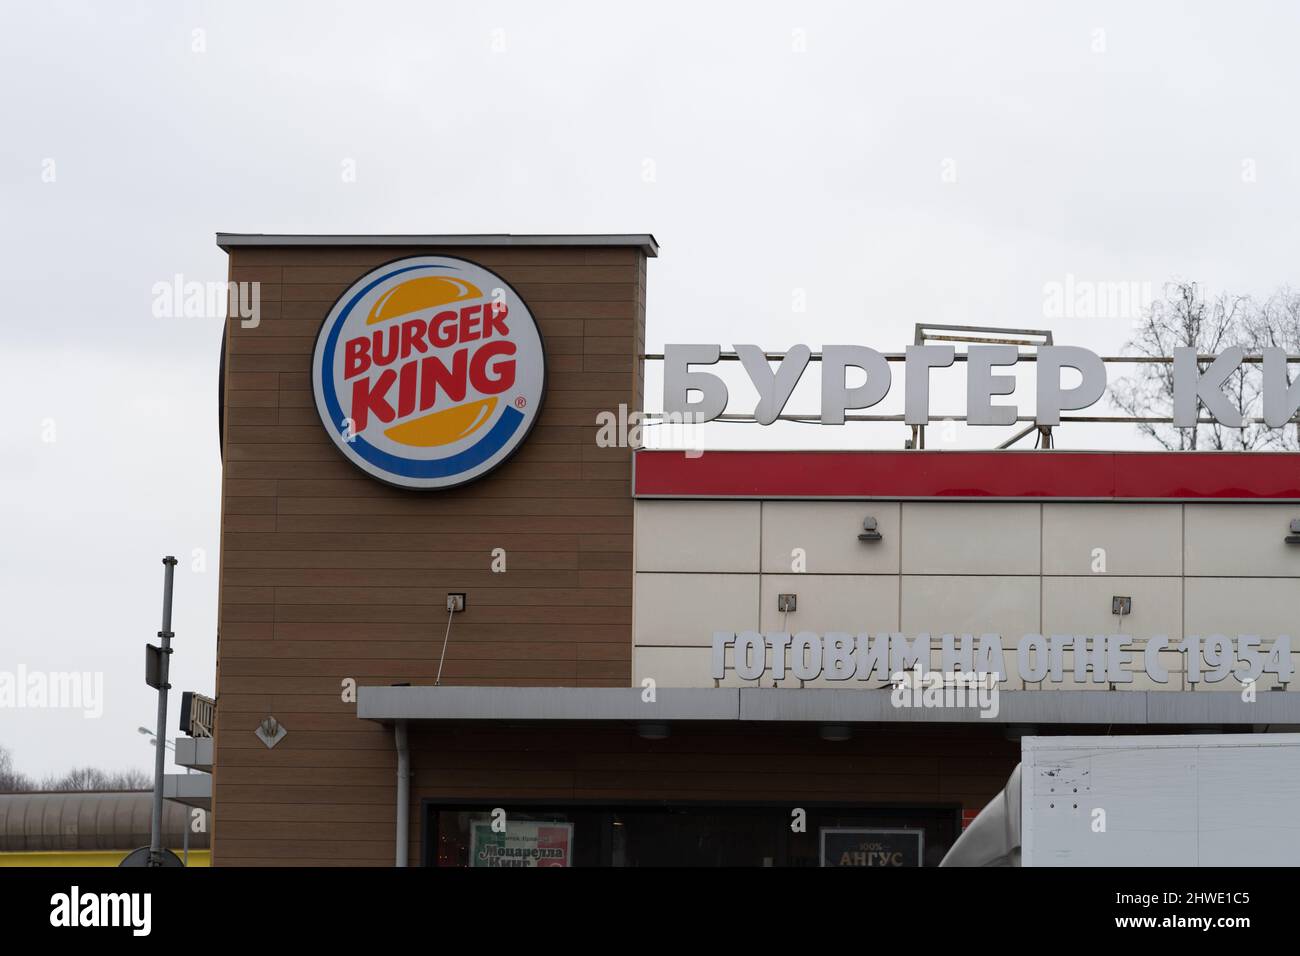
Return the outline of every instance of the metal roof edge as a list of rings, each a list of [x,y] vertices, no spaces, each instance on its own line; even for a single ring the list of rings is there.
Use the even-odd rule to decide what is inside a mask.
[[[369,246],[414,246],[431,245],[496,247],[517,246],[584,246],[601,247],[630,246],[639,248],[648,257],[657,257],[659,248],[653,234],[554,234],[532,235],[494,234],[373,234],[285,234],[216,232],[216,244],[225,251],[240,247]]]

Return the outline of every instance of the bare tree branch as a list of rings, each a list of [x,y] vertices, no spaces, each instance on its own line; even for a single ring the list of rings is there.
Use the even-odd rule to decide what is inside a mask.
[[[1151,303],[1125,348],[1128,353],[1152,359],[1169,356],[1176,347],[1195,348],[1199,354],[1216,354],[1234,345],[1251,346],[1250,324],[1256,311],[1248,297],[1222,294],[1207,302],[1196,283],[1176,280],[1165,285],[1163,297]],[[1138,430],[1169,450],[1222,449],[1245,449],[1261,447],[1269,442],[1269,431],[1256,423],[1233,429],[1216,422],[1181,429],[1167,424],[1139,423]],[[1117,381],[1112,388],[1112,399],[1117,407],[1132,416],[1172,416],[1174,390],[1174,371],[1172,363],[1137,364],[1135,372]],[[1242,365],[1225,386],[1225,392],[1244,417],[1256,416],[1261,402],[1261,370],[1258,365]],[[1300,318],[1300,302],[1296,303],[1296,315]]]
[[[62,792],[107,791],[130,791],[149,790],[153,783],[149,774],[139,769],[110,772],[88,767],[74,769],[61,775],[50,775],[38,782],[13,768],[12,754],[0,744],[0,792],[12,793],[41,791]]]

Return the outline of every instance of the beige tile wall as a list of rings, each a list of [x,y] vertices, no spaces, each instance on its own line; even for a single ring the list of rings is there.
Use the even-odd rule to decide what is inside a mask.
[[[1267,646],[1279,633],[1292,636],[1294,664],[1300,672],[1300,547],[1282,543],[1290,520],[1300,516],[1300,506],[1268,504],[641,500],[636,502],[633,683],[652,676],[661,686],[714,686],[709,674],[712,634],[716,630],[896,631],[933,634],[931,662],[938,667],[941,634],[999,632],[1010,661],[1023,633],[1127,634],[1139,653],[1147,638],[1162,634],[1175,643],[1187,635],[1258,634]],[[1187,689],[1181,654],[1166,652],[1160,656],[1172,674],[1166,686],[1135,673],[1132,689]],[[1134,612],[1122,620],[1110,614],[1112,595],[1131,596]],[[857,539],[865,516],[875,517],[883,540],[869,543]],[[777,611],[777,594],[796,593],[798,610],[786,616]],[[1241,685],[1230,679],[1199,690],[1238,691]],[[865,686],[818,680],[812,686]],[[1078,687],[1068,672],[1060,688]],[[729,669],[724,685],[740,684]]]

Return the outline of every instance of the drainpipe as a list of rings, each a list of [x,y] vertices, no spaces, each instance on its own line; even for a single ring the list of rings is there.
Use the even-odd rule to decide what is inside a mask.
[[[409,799],[410,759],[406,720],[398,720],[395,724],[394,731],[397,754],[396,840],[396,867],[407,867],[409,851]]]

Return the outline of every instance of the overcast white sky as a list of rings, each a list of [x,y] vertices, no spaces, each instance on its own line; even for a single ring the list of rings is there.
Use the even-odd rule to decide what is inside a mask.
[[[135,727],[154,723],[154,695],[142,681],[142,645],[158,631],[163,553],[178,555],[174,688],[212,692],[219,504],[216,386],[220,320],[153,317],[151,287],[179,273],[189,280],[224,280],[227,267],[215,231],[387,233],[654,233],[663,253],[649,268],[649,348],[671,341],[757,342],[771,349],[842,341],[901,350],[917,321],[1050,327],[1059,341],[1116,353],[1130,332],[1127,318],[1046,319],[1044,283],[1076,280],[1160,284],[1175,276],[1257,296],[1293,282],[1300,229],[1300,129],[1295,122],[1297,8],[1283,3],[565,3],[118,1],[6,3],[0,44],[0,586],[0,670],[103,671],[106,687],[101,719],[66,711],[0,709],[0,741],[33,776],[81,765],[149,768],[152,752]],[[730,445],[901,445],[903,432],[727,425]],[[1062,429],[1061,445],[1137,445],[1127,427],[1101,433]],[[206,551],[206,572],[192,570],[195,549]],[[957,442],[993,444],[987,433]]]

